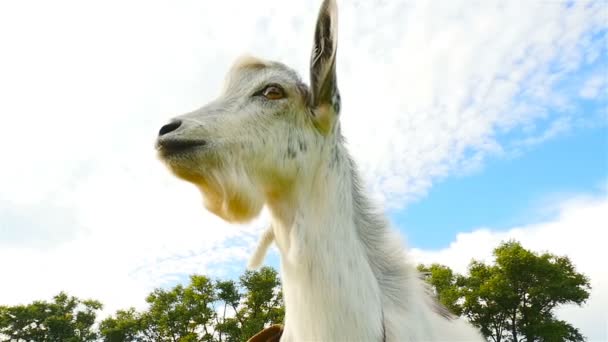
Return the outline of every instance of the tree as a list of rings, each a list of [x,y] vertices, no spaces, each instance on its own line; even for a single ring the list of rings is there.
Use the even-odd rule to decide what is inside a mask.
[[[496,277],[499,281],[503,281],[510,291],[506,293],[508,300],[504,304],[509,313],[509,326],[513,342],[524,341],[535,341],[552,340],[556,337],[562,341],[581,341],[579,331],[565,322],[556,320],[553,311],[558,305],[569,304],[582,304],[588,299],[590,287],[588,278],[577,272],[569,259],[566,257],[545,253],[539,255],[524,249],[519,243],[511,241],[501,245],[493,251],[496,259]],[[560,336],[554,336],[557,330],[564,331]]]
[[[510,241],[500,245],[494,250],[495,264],[489,265],[473,260],[468,269],[468,276],[454,275],[450,269],[442,265],[420,266],[419,269],[427,274],[426,279],[433,287],[441,303],[456,313],[464,315],[475,325],[479,327],[484,336],[495,342],[584,341],[584,336],[574,327],[566,322],[556,319],[554,312],[559,305],[570,304],[582,305],[589,297],[590,286],[587,277],[577,272],[568,258],[547,253],[537,254],[523,248],[518,242]]]
[[[282,293],[280,289],[280,283],[277,272],[273,269],[269,267],[262,267],[258,272],[246,271],[240,278],[241,285],[246,291],[242,308],[238,311],[237,316],[242,323],[242,335],[245,340],[254,335],[268,325],[273,324],[282,323],[284,318],[284,307]]]
[[[218,342],[234,342],[241,341],[241,331],[240,327],[243,323],[241,315],[237,315],[242,297],[237,284],[231,280],[226,281],[216,281],[217,298],[220,302],[218,306],[220,310],[217,315],[215,329],[218,335]],[[227,310],[231,310],[234,315],[233,317],[227,317]]]
[[[469,267],[469,276],[463,279],[462,290],[464,301],[462,311],[474,325],[480,328],[483,335],[496,342],[503,342],[508,332],[508,302],[512,301],[508,284],[499,277],[497,277],[497,267],[473,261]]]
[[[462,307],[458,302],[461,297],[461,290],[457,283],[459,278],[449,267],[438,264],[433,264],[430,266],[419,265],[418,269],[425,277],[425,279],[432,287],[436,296],[440,303],[453,313],[457,315],[460,315],[462,311]]]
[[[170,290],[156,289],[145,299],[150,305],[149,311],[143,314],[142,319],[147,334],[155,337],[160,341],[212,341],[212,333],[210,324],[214,318],[215,312],[212,305],[215,300],[215,293],[213,283],[206,276],[194,275],[190,277],[190,283],[186,288],[179,284]]]
[[[100,334],[105,342],[145,341],[174,342],[207,341],[220,342],[234,342],[246,340],[268,325],[282,322],[284,314],[280,284],[277,273],[274,269],[266,267],[258,271],[247,271],[240,279],[238,283],[232,280],[212,282],[209,278],[198,275],[191,276],[189,285],[177,285],[170,289],[156,289],[147,297],[148,309],[138,313],[133,309],[116,311],[116,314],[103,320],[100,325]]]
[[[110,317],[102,321],[99,326],[100,334],[106,342],[140,341],[145,341],[141,314],[137,313],[134,308],[130,308],[127,310],[118,310],[116,313],[116,317]]]
[[[98,338],[98,334],[94,327],[96,316],[96,311],[101,310],[103,304],[94,300],[81,300],[61,292],[53,298],[53,302],[37,301],[27,305],[19,305],[10,307],[4,306],[0,307],[0,336],[7,336],[9,340],[42,341],[53,341],[77,342],[94,341]]]

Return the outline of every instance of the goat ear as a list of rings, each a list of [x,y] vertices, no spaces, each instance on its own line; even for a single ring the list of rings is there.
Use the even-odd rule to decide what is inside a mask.
[[[319,12],[316,25],[314,41],[310,65],[311,97],[311,102],[316,124],[325,133],[329,132],[337,119],[340,109],[340,97],[337,85],[336,70],[337,34],[337,9],[336,0],[324,0]]]

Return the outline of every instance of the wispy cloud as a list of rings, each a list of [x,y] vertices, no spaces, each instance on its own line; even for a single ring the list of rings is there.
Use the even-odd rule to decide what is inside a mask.
[[[359,36],[351,31],[344,32],[358,38],[341,45],[344,76],[341,80],[345,93],[344,116],[347,136],[373,188],[385,197],[389,205],[399,206],[424,194],[434,181],[462,168],[480,164],[487,156],[503,152],[502,135],[514,131],[522,135],[522,143],[538,141],[568,130],[565,124],[571,116],[582,115],[574,104],[578,97],[577,92],[562,92],[563,84],[571,82],[574,73],[592,63],[605,64],[597,56],[606,53],[605,47],[596,43],[605,35],[606,25],[602,18],[605,4],[598,2],[575,2],[570,6],[563,2],[539,1],[498,3],[493,1],[472,3],[468,1],[445,3],[415,1],[380,7],[371,2],[365,10],[354,14],[354,32],[362,26],[374,28]],[[392,39],[379,46],[378,33],[387,33]]]
[[[579,95],[584,98],[589,99],[594,99],[599,97],[603,95],[604,97],[608,95],[608,70],[599,70],[597,74],[595,74],[588,79],[583,85],[582,89],[580,91]]]

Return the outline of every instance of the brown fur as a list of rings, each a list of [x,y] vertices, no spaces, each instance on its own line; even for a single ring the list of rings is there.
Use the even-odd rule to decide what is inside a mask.
[[[247,342],[279,342],[283,332],[283,325],[273,325],[261,331],[249,339]]]

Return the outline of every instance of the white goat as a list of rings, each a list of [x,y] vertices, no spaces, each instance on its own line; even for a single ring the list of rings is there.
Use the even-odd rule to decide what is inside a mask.
[[[156,147],[161,159],[175,175],[196,185],[202,192],[206,208],[229,222],[246,222],[256,217],[266,204],[272,217],[271,228],[264,234],[252,264],[259,264],[271,242],[275,240],[280,252],[283,289],[286,309],[285,329],[280,341],[484,341],[478,331],[463,321],[450,315],[434,301],[414,266],[406,260],[405,250],[383,216],[374,209],[362,191],[357,170],[344,145],[339,123],[340,101],[336,78],[337,12],[335,0],[324,0],[318,16],[310,68],[310,88],[304,84],[293,70],[282,64],[249,57],[239,59],[228,73],[224,90],[220,97],[198,110],[176,118],[160,129]]]

